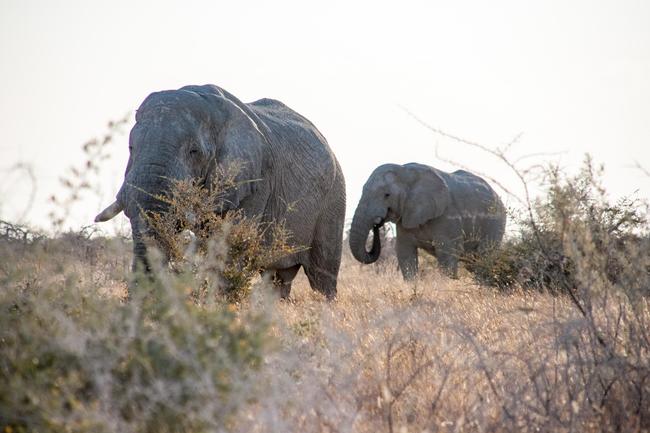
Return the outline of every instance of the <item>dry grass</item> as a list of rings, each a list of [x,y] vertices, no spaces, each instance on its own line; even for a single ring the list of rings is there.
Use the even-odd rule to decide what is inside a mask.
[[[251,378],[258,369],[267,346],[264,342],[268,327],[264,317],[245,313],[223,304],[199,305],[187,295],[196,288],[186,276],[158,275],[153,279],[130,275],[130,242],[120,239],[89,239],[81,235],[67,234],[54,239],[45,238],[29,243],[14,240],[0,242],[0,422],[1,432],[188,432],[221,431],[257,391],[257,382]]]
[[[284,348],[268,368],[277,383],[276,393],[266,405],[266,412],[280,411],[273,417],[278,423],[275,427],[257,426],[262,431],[425,431],[446,431],[499,430],[516,426],[507,419],[513,390],[527,379],[527,372],[508,353],[540,356],[540,362],[553,355],[553,320],[578,320],[568,301],[539,293],[522,293],[507,295],[474,285],[469,278],[453,281],[431,271],[415,284],[406,283],[394,267],[379,273],[369,267],[362,267],[348,259],[341,272],[339,297],[336,303],[326,304],[311,290],[303,277],[296,281],[292,303],[280,303],[275,331]],[[281,409],[274,405],[282,401],[281,394],[296,399]],[[258,421],[260,414],[250,417]]]
[[[611,343],[605,356],[587,321],[566,297],[528,291],[504,292],[476,285],[468,274],[455,281],[440,275],[434,268],[426,269],[417,283],[406,283],[390,260],[383,268],[359,265],[346,254],[339,279],[339,298],[331,304],[311,290],[302,272],[295,281],[290,302],[279,301],[268,283],[258,278],[249,300],[240,305],[234,314],[245,324],[248,317],[264,317],[271,326],[266,335],[264,361],[253,373],[253,384],[240,387],[227,422],[200,430],[169,430],[174,431],[302,431],[306,432],[499,431],[638,431],[648,428],[647,381],[650,354],[634,338],[646,338],[650,314],[646,298],[637,299],[635,305],[612,295],[593,303],[594,320]],[[34,293],[42,289],[44,302],[51,290],[73,290],[69,296],[82,295],[84,308],[99,308],[93,301],[93,290],[101,303],[119,301],[125,296],[130,254],[128,241],[67,236],[56,240],[42,239],[30,244],[3,243],[2,286]],[[71,411],[71,431],[89,431],[78,427],[79,414]],[[147,431],[138,428],[123,430],[134,425],[114,423],[124,431]],[[638,395],[629,386],[639,384]],[[183,415],[193,421],[191,410]]]
[[[617,341],[607,349],[613,351],[604,356],[588,322],[567,297],[521,291],[508,294],[473,284],[469,277],[454,281],[430,271],[414,285],[404,282],[393,266],[380,273],[347,260],[340,277],[340,298],[330,306],[311,293],[303,279],[296,286],[294,303],[279,306],[282,326],[277,331],[288,353],[298,358],[290,369],[282,356],[270,368],[275,376],[279,372],[287,375],[278,392],[295,398],[298,403],[290,404],[278,418],[286,423],[261,431],[514,431],[636,431],[649,429],[647,394],[650,356],[645,345],[638,346],[634,332],[647,332],[650,316],[647,299],[639,299],[634,307],[620,298],[603,298],[593,311],[600,332]],[[625,380],[636,383],[638,394],[628,388]],[[633,347],[641,350],[635,354],[625,352]],[[616,377],[624,371],[629,377]]]
[[[151,221],[159,223],[167,256],[182,267],[175,274],[155,269],[153,279],[130,275],[131,245],[128,239],[95,237],[88,230],[49,237],[0,221],[0,432],[351,432],[650,431],[650,262],[645,211],[638,220],[634,203],[610,205],[592,190],[594,176],[586,171],[584,188],[571,179],[555,178],[548,199],[556,212],[538,215],[528,200],[528,210],[534,236],[547,228],[562,241],[548,244],[540,237],[502,272],[508,291],[479,286],[469,273],[454,281],[442,276],[427,258],[418,282],[405,283],[390,257],[380,265],[360,266],[346,252],[339,277],[337,301],[328,302],[311,290],[303,274],[296,279],[290,301],[280,301],[270,281],[258,278],[258,269],[271,258],[261,239],[272,231],[237,218],[223,220],[212,214],[214,201],[192,202],[202,191],[178,196],[179,209]],[[232,281],[224,270],[233,269],[238,296],[218,296],[208,303],[194,295],[205,289],[207,273]],[[521,272],[532,262],[543,277],[535,290],[522,290]],[[197,237],[193,255],[179,239],[179,229],[191,229]],[[70,203],[75,203],[88,182],[81,177],[77,188],[72,182]],[[286,252],[286,236],[271,236],[281,243],[269,252]],[[483,268],[493,274],[500,270],[489,264]],[[209,244],[219,242],[218,255]],[[185,193],[197,186],[185,183]]]

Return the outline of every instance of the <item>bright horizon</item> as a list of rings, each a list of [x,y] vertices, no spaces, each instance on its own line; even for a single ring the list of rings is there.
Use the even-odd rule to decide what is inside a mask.
[[[0,217],[14,222],[25,209],[29,188],[24,173],[9,170],[16,162],[32,165],[37,181],[37,197],[23,222],[48,228],[49,196],[60,190],[57,179],[72,165],[81,162],[81,144],[104,133],[106,123],[133,112],[150,92],[193,84],[217,84],[247,103],[263,97],[279,99],[313,122],[326,137],[342,167],[347,183],[347,218],[351,218],[367,176],[380,164],[418,162],[449,170],[459,169],[436,157],[436,145],[442,156],[494,177],[514,189],[515,180],[496,159],[428,131],[404,110],[443,131],[491,146],[504,145],[520,133],[524,134],[512,150],[512,158],[535,153],[553,154],[534,161],[556,161],[574,173],[587,152],[606,167],[605,185],[614,197],[633,194],[650,199],[650,178],[634,167],[636,161],[650,169],[650,23],[650,3],[627,1],[520,2],[516,1],[432,3],[403,2],[399,4],[331,2],[312,4],[285,1],[239,4],[195,1],[176,3],[115,1],[110,3],[23,1],[9,0],[0,5]],[[90,225],[95,214],[111,201],[122,181],[127,153],[128,127],[114,145],[113,156],[103,169],[101,197],[91,196],[76,208],[71,226]]]

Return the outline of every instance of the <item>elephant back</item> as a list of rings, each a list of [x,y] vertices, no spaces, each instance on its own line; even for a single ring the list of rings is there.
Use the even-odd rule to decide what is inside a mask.
[[[285,220],[291,225],[292,220],[297,225],[314,225],[316,219],[323,209],[335,202],[345,200],[345,185],[341,169],[325,138],[311,122],[281,102],[273,99],[264,98],[247,105],[264,125],[269,146],[270,164],[268,175],[272,189],[268,212],[271,218]]]
[[[505,208],[500,198],[494,189],[483,178],[465,170],[457,170],[449,175],[448,182],[453,203],[463,213],[468,213],[472,215],[477,215],[487,213],[494,215],[505,215]]]
[[[338,163],[325,138],[311,122],[281,102],[273,99],[265,98],[250,104],[251,108],[268,129],[270,150],[274,166],[273,170],[278,172],[277,177],[282,179],[288,188],[297,187],[300,183],[302,192],[323,196],[332,189],[332,184],[341,175]]]

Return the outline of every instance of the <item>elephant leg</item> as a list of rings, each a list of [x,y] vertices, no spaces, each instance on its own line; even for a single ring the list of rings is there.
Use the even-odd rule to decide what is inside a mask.
[[[276,289],[279,293],[282,299],[288,299],[291,290],[291,286],[292,282],[300,268],[301,264],[298,264],[289,268],[279,269],[274,272],[273,278],[273,282]]]
[[[401,236],[398,234],[396,241],[396,251],[399,267],[405,280],[412,280],[417,276],[418,270],[418,255],[417,248],[409,237]]]
[[[306,275],[313,290],[317,291],[325,296],[328,300],[332,300],[336,298],[337,290],[336,275],[334,269],[328,269],[313,263],[312,262],[309,266],[304,268]]]
[[[312,289],[321,293],[329,300],[333,300],[337,294],[337,281],[341,260],[343,232],[343,224],[345,208],[344,202],[335,202],[319,219],[316,227],[312,244],[309,253],[309,264],[303,267]]]
[[[326,245],[314,243],[310,252],[310,261],[309,265],[303,267],[312,289],[321,293],[329,300],[333,300],[337,294],[337,279],[340,266],[341,254],[342,232],[341,236],[335,235],[328,239],[323,241]]]
[[[458,243],[450,240],[445,240],[436,244],[436,256],[439,266],[447,276],[454,279],[458,279],[458,265],[460,253],[460,249],[458,247]]]

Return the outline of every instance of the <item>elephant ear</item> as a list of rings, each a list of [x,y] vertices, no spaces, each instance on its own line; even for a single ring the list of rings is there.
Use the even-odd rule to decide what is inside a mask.
[[[248,114],[235,104],[229,101],[227,106],[229,111],[228,119],[219,136],[219,149],[217,158],[221,166],[236,170],[236,180],[238,185],[236,189],[235,206],[247,197],[255,193],[263,175],[263,169],[266,162],[266,155],[268,151],[267,140],[255,121]]]
[[[227,169],[235,168],[237,172],[236,179],[238,185],[234,193],[229,198],[232,207],[239,207],[242,200],[255,193],[267,162],[268,145],[266,127],[252,110],[232,94],[214,85],[186,86],[181,90],[191,91],[199,95],[208,102],[213,109],[210,121],[215,143],[215,152],[211,165],[209,176],[213,176],[218,170],[217,166]]]
[[[428,169],[418,170],[415,182],[411,185],[409,189],[401,211],[401,222],[402,226],[408,229],[412,229],[424,224],[428,221],[441,216],[447,209],[451,200],[448,186],[445,180],[437,173],[432,169]]]

